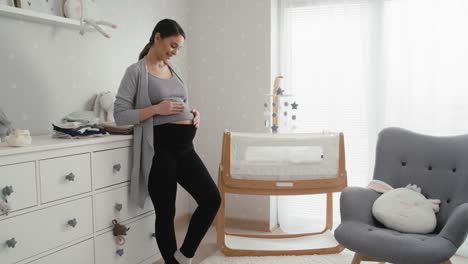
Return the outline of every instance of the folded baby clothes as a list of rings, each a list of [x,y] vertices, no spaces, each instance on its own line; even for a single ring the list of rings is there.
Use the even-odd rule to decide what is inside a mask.
[[[111,134],[115,134],[128,135],[133,133],[133,125],[116,125],[115,122],[101,122],[99,126],[100,127],[101,127],[105,130]]]
[[[63,128],[63,126],[67,126],[68,125],[61,124],[57,125],[53,124],[52,123],[53,129],[56,133],[59,132],[58,136],[63,137],[64,135],[62,134],[68,135],[72,137],[79,137],[96,136],[109,135],[109,133],[102,128],[99,127],[95,125],[84,125],[76,127],[70,128]]]

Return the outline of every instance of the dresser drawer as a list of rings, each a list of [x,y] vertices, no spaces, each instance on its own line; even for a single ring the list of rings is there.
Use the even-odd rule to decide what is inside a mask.
[[[6,198],[13,211],[15,211],[37,205],[37,198],[35,168],[35,162],[25,162],[27,163],[22,163],[10,165],[0,166],[0,199],[3,199],[2,191],[5,187],[14,191],[8,196]],[[1,211],[0,215],[2,215]]]
[[[94,256],[93,241],[94,240],[90,239],[80,243],[64,249],[52,254],[37,260],[27,263],[30,264],[65,264],[63,263],[70,264],[94,264]]]
[[[97,189],[120,183],[125,182],[130,180],[131,148],[127,147],[110,150],[102,151],[94,153],[93,158],[93,175],[95,183],[95,188]]]
[[[126,243],[122,247],[123,251],[123,255],[121,256],[117,254],[117,246],[113,235],[111,231],[103,234],[97,237],[95,242],[96,264],[106,264],[110,263],[117,264],[132,264],[139,263],[155,255],[159,254],[156,241],[152,235],[154,232],[154,224],[155,218],[154,214],[126,225],[131,228],[130,229],[125,237]]]
[[[42,202],[48,202],[91,191],[91,174],[90,153],[83,154],[43,160],[40,160],[39,166]]]
[[[116,218],[119,222],[125,221],[129,219],[152,210],[153,210],[152,202],[147,202],[145,208],[142,209],[129,201],[129,185],[124,187],[120,188],[109,191],[104,192],[96,195],[96,201],[95,205],[96,209],[96,230],[101,230],[112,226],[111,221]]]
[[[13,263],[69,242],[93,233],[92,208],[92,202],[91,197],[87,197],[81,199],[40,210],[0,221],[0,242],[3,246],[0,247],[0,258],[2,264]],[[12,248],[13,239],[18,243]],[[7,240],[11,244],[8,248]],[[76,224],[73,228],[72,224]]]

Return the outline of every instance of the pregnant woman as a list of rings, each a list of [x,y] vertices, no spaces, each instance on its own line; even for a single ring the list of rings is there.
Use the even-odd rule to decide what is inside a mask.
[[[156,212],[155,234],[159,250],[166,264],[183,264],[190,263],[200,243],[214,219],[221,203],[221,199],[217,187],[205,166],[195,151],[193,142],[200,120],[198,111],[189,108],[187,90],[180,76],[169,62],[172,57],[177,55],[185,40],[185,32],[175,20],[165,19],[158,22],[153,31],[148,43],[141,52],[138,62],[129,66],[121,82],[114,106],[114,117],[118,125],[134,124],[133,159],[131,178],[131,198],[142,208],[149,194]],[[184,242],[178,251],[174,227],[175,207],[177,182],[194,198],[198,205],[192,216]]]

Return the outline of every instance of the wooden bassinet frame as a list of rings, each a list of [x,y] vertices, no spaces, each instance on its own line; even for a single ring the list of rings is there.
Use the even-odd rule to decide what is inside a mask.
[[[226,244],[225,235],[255,238],[267,238],[276,239],[301,237],[322,234],[329,230],[331,231],[333,226],[333,200],[332,196],[333,192],[341,192],[347,185],[347,176],[345,166],[345,157],[344,138],[343,133],[339,133],[338,175],[333,178],[302,180],[260,180],[238,179],[231,177],[230,173],[231,133],[227,130],[223,135],[221,162],[219,166],[218,182],[218,186],[222,199],[221,206],[216,219],[217,243],[222,252],[228,256],[258,256],[293,255],[331,254],[340,252],[345,248],[338,244],[333,247],[316,248],[295,250],[263,250],[237,249],[229,248]],[[319,194],[326,193],[326,221],[324,229],[319,232],[295,234],[278,234],[270,235],[231,233],[225,231],[225,193],[259,195],[290,195]]]

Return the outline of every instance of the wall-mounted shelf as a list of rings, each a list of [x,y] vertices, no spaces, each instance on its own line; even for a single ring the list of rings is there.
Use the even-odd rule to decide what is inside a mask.
[[[29,21],[47,24],[62,26],[72,28],[80,28],[80,22],[77,20],[67,18],[34,11],[4,5],[0,5],[0,16],[5,16],[14,18],[27,20]]]

